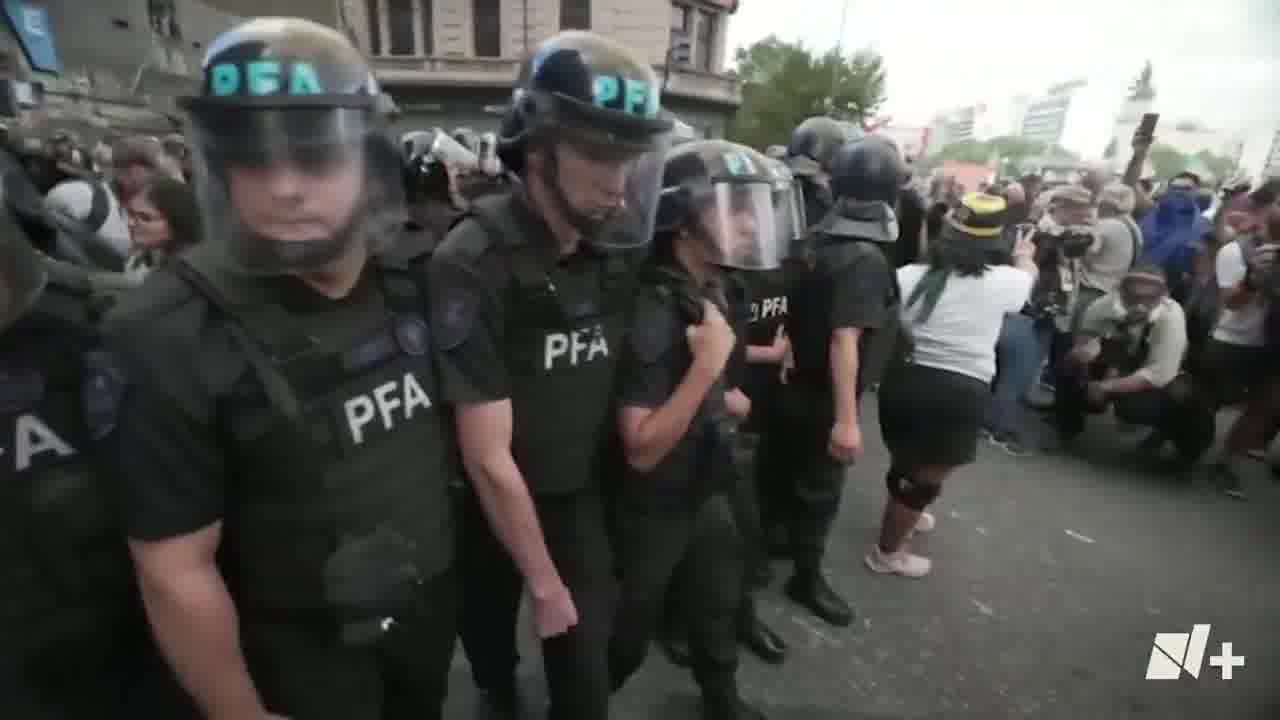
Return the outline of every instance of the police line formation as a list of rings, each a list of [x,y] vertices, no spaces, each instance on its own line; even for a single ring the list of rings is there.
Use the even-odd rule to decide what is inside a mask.
[[[599,720],[657,640],[694,675],[707,719],[760,718],[736,683],[739,646],[781,663],[788,649],[755,613],[755,594],[770,581],[769,554],[780,551],[795,563],[784,593],[830,625],[849,626],[855,613],[823,577],[822,563],[848,467],[862,455],[861,395],[878,383],[882,431],[892,456],[882,534],[865,559],[874,572],[923,577],[930,561],[909,551],[910,536],[933,529],[929,507],[950,470],[972,461],[995,370],[992,350],[1004,315],[1022,309],[1037,275],[1029,237],[1005,248],[1006,201],[993,195],[970,194],[951,211],[926,263],[896,268],[897,198],[910,173],[895,145],[874,136],[851,138],[830,118],[810,118],[770,157],[731,142],[674,137],[652,68],[628,50],[593,33],[565,32],[544,42],[523,66],[498,134],[420,132],[390,140],[377,85],[362,55],[338,32],[300,19],[257,18],[223,34],[208,50],[201,93],[185,99],[187,160],[198,198],[201,241],[152,260],[145,282],[125,271],[121,248],[43,207],[35,164],[6,174],[0,245],[0,401],[6,422],[1,696],[6,718],[439,719],[457,638],[488,713],[518,717],[516,613],[526,592],[543,656],[552,719]],[[1162,277],[1136,271],[1122,311],[1160,302]],[[84,165],[83,153],[54,151],[42,169]],[[964,337],[939,340],[930,322],[944,316]]]

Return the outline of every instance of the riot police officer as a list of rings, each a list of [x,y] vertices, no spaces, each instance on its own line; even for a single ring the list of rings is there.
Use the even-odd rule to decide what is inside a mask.
[[[777,237],[773,214],[774,180],[769,160],[750,148],[725,141],[707,140],[684,144],[667,156],[653,248],[644,270],[620,372],[619,424],[626,467],[618,494],[618,553],[622,583],[618,617],[610,647],[611,671],[619,687],[640,667],[657,625],[666,590],[676,568],[683,563],[693,671],[703,693],[705,718],[736,720],[761,716],[741,700],[736,682],[738,621],[743,577],[743,543],[736,527],[730,496],[738,479],[732,456],[734,417],[743,418],[750,410],[725,373],[736,338],[725,316],[729,312],[722,269],[762,270],[779,268],[783,241]]]
[[[830,210],[833,202],[830,181],[833,161],[837,153],[847,140],[845,128],[838,122],[826,116],[814,116],[805,120],[794,129],[786,150],[786,161],[801,186],[805,202],[805,212],[808,223],[816,223],[823,219]]]
[[[151,626],[173,668],[207,717],[259,718],[271,713],[297,718],[440,718],[456,629],[456,583],[452,575],[454,534],[448,486],[456,471],[447,427],[442,420],[425,314],[426,290],[406,266],[379,256],[405,222],[397,152],[375,107],[379,87],[359,52],[340,33],[307,20],[262,17],[235,27],[212,42],[204,63],[202,93],[183,100],[207,229],[201,246],[150,274],[144,287],[124,299],[110,323],[111,348],[128,380],[115,436],[128,536]]]
[[[409,217],[406,230],[394,252],[415,260],[426,258],[464,211],[454,203],[448,167],[432,150],[436,134],[432,131],[419,130],[404,134],[401,138],[402,174]]]
[[[65,719],[88,717],[188,717],[191,713],[152,645],[101,463],[102,441],[113,428],[121,384],[99,350],[89,287],[70,266],[56,265],[36,252],[7,209],[0,213],[0,385],[6,400],[0,414],[5,438],[0,503],[0,582],[5,588],[0,604],[0,690],[6,717]]]
[[[820,565],[841,498],[846,468],[863,454],[859,405],[862,391],[879,380],[897,336],[897,284],[886,254],[899,235],[892,210],[905,174],[898,148],[886,139],[870,136],[843,146],[833,158],[831,185],[836,201],[831,213],[813,228],[807,241],[808,269],[794,286],[787,323],[795,365],[787,391],[792,395],[787,404],[806,409],[794,419],[799,465],[791,471],[797,497],[788,530],[795,573],[784,589],[791,598],[827,622],[839,626],[851,624],[854,611],[824,580]]]
[[[523,177],[519,191],[479,199],[436,251],[431,264],[432,309],[446,401],[453,403],[461,449],[474,492],[464,513],[465,607],[461,634],[475,680],[491,709],[510,714],[517,704],[515,626],[522,584],[528,587],[545,664],[553,719],[596,720],[606,717],[610,689],[606,657],[614,584],[602,496],[603,467],[613,435],[613,386],[624,314],[634,287],[625,249],[646,245],[660,183],[661,159],[672,123],[660,113],[656,75],[644,60],[601,36],[568,31],[545,41],[522,68],[498,144],[502,163]]]

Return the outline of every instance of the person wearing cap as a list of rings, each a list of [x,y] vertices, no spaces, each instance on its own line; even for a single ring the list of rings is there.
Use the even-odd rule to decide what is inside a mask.
[[[1177,448],[1176,468],[1191,467],[1212,444],[1214,437],[1213,414],[1194,391],[1189,378],[1180,372],[1187,347],[1186,322],[1182,307],[1171,298],[1163,270],[1151,263],[1140,263],[1128,272],[1117,289],[1092,304],[1082,317],[1071,348],[1063,360],[1054,409],[1057,433],[1066,448],[1084,431],[1087,413],[1102,412],[1113,402],[1117,418],[1132,425],[1152,427]]]
[[[205,229],[200,244],[152,271],[143,286],[123,298],[107,322],[108,348],[125,384],[111,448],[124,526],[151,627],[170,665],[205,717],[256,720],[272,714],[302,719],[439,720],[454,650],[458,604],[452,487],[460,479],[431,351],[426,277],[385,254],[406,222],[398,154],[374,105],[379,86],[360,51],[340,32],[304,19],[266,17],[236,25],[209,44],[200,92],[183,100]]]
[[[478,199],[433,255],[430,266],[434,339],[445,402],[451,405],[471,491],[463,501],[464,605],[461,638],[486,710],[505,717],[518,713],[516,628],[522,590],[527,587],[548,684],[551,718],[558,720],[605,720],[612,688],[607,656],[615,588],[604,502],[605,487],[617,476],[615,382],[627,312],[634,297],[634,256],[649,244],[672,122],[660,109],[658,77],[644,58],[600,35],[570,30],[545,40],[522,66],[498,142],[500,160],[523,179],[519,190]]]
[[[1097,221],[1093,227],[1094,240],[1080,260],[1080,289],[1075,311],[1078,318],[1094,300],[1114,290],[1128,271],[1137,261],[1142,249],[1142,232],[1131,217],[1134,204],[1134,193],[1131,187],[1118,183],[1111,183],[1102,188],[1097,195]]]
[[[918,578],[931,572],[931,560],[911,552],[906,544],[913,532],[933,530],[933,516],[924,512],[940,495],[944,481],[956,467],[974,462],[981,425],[985,422],[991,397],[990,383],[995,373],[995,346],[1005,314],[1019,310],[1026,303],[1037,271],[1029,238],[1022,236],[1012,251],[1013,265],[990,265],[992,253],[1004,247],[1003,228],[1007,206],[1002,198],[974,193],[964,197],[959,207],[947,216],[942,234],[929,248],[928,263],[908,265],[896,271],[903,299],[901,314],[912,338],[911,349],[888,369],[878,394],[881,431],[892,461],[885,478],[888,494],[878,541],[864,561],[874,572]]]

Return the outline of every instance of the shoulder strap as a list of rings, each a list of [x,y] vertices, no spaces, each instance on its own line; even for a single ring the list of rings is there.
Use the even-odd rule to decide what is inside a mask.
[[[227,277],[206,261],[203,255],[193,253],[176,257],[172,264],[177,274],[227,318],[227,327],[261,382],[271,404],[292,421],[300,416],[301,406],[295,389],[279,368],[290,361],[315,350],[318,345],[313,337],[300,331],[281,308],[271,303],[246,303],[233,301],[227,291],[231,289]]]
[[[102,183],[95,181],[90,181],[92,196],[90,211],[84,222],[87,228],[91,231],[96,232],[100,230],[108,218],[111,211],[111,205],[110,198]]]

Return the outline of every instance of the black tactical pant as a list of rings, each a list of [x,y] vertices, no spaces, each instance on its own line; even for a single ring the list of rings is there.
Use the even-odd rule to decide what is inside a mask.
[[[1112,397],[1117,418],[1129,424],[1152,427],[1171,441],[1181,457],[1194,461],[1211,447],[1215,434],[1214,413],[1205,396],[1193,388],[1189,376],[1182,374],[1166,387]],[[1109,367],[1104,362],[1095,362],[1087,368],[1060,373],[1055,394],[1055,418],[1060,433],[1070,437],[1083,431],[1087,415],[1092,412],[1102,412],[1105,408],[1089,407],[1086,388],[1088,381],[1105,378]]]
[[[769,555],[762,529],[754,464],[758,456],[759,436],[745,432],[735,434],[733,457],[736,472],[735,485],[729,498],[735,526],[739,535],[743,570],[740,601],[738,606],[740,619],[745,620],[754,616],[756,591],[750,580],[752,573],[761,566],[769,564]],[[685,558],[678,568],[668,589],[662,621],[675,631],[684,634],[692,620],[687,602],[690,592],[687,587],[690,580],[689,559]]]
[[[758,440],[751,470],[754,480],[763,554],[762,561],[768,561],[767,539],[777,530],[789,526],[797,510],[796,471],[799,461],[796,451],[801,437],[797,424],[798,418],[787,412],[781,401],[782,389],[777,401],[766,407],[758,418]]]
[[[557,496],[540,496],[533,498],[551,558],[572,596],[580,621],[568,633],[542,641],[542,652],[550,699],[552,720],[603,720],[607,717],[610,692],[607,651],[616,588],[603,503],[598,493],[586,492]],[[477,687],[498,692],[514,691],[515,673],[519,660],[516,642],[516,628],[524,581],[503,544],[496,538],[475,495],[469,493],[464,505],[463,560],[465,606],[462,615],[461,637]]]
[[[414,608],[395,618],[395,624],[375,643],[367,647],[349,647],[342,644],[337,626],[329,621],[259,621],[251,617],[241,617],[242,644],[250,674],[269,711],[296,720],[439,720],[442,716],[448,676],[456,638],[459,598],[457,576],[451,571],[425,582]]]
[[[642,665],[662,614],[665,598],[678,567],[685,576],[676,582],[685,592],[682,605],[687,611],[694,677],[707,695],[736,689],[735,676],[738,659],[736,622],[742,587],[742,549],[728,495],[717,494],[692,506],[673,499],[670,504],[621,502],[617,512],[617,554],[621,576],[621,591],[617,617],[608,651],[613,688],[620,688]]]
[[[832,402],[829,391],[788,385],[785,391],[784,414],[787,418],[791,435],[788,439],[793,460],[789,470],[794,496],[787,524],[791,556],[798,574],[818,572],[824,555],[828,538],[837,516],[842,498],[847,467],[835,461],[828,451],[832,423],[824,421],[830,415],[824,410],[814,414],[816,409],[831,408]]]

